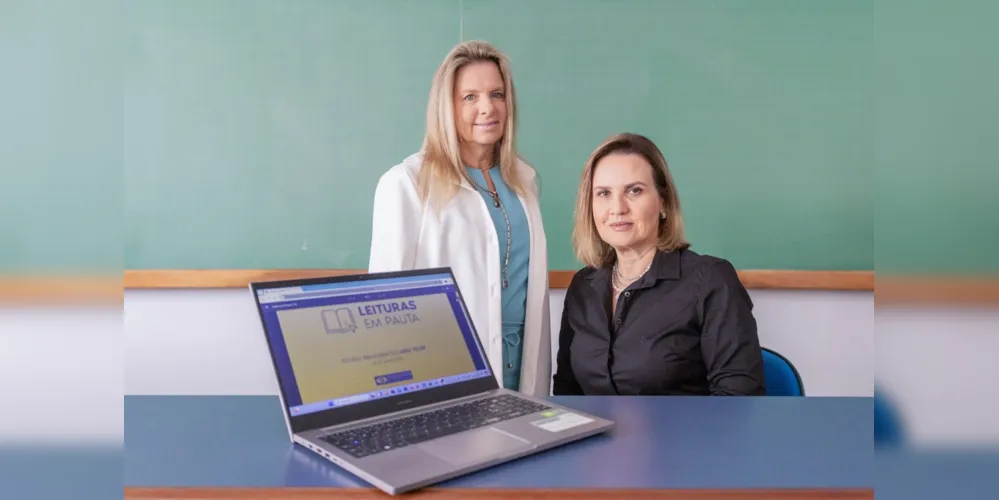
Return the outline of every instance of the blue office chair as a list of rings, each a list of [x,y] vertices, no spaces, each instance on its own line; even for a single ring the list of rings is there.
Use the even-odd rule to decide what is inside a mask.
[[[805,392],[803,383],[799,373],[789,360],[777,352],[767,348],[762,348],[762,354],[765,374],[766,392],[767,396],[804,396]]]
[[[904,432],[902,427],[901,419],[894,405],[891,400],[887,398],[884,391],[875,386],[874,393],[874,408],[873,412],[874,422],[874,440],[875,448],[894,448],[903,444],[904,440]]]

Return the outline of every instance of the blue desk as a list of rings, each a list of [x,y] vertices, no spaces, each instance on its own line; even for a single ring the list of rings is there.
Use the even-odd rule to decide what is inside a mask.
[[[588,439],[441,484],[419,494],[452,498],[533,498],[532,490],[546,490],[547,498],[652,498],[658,489],[676,499],[677,490],[702,490],[738,494],[738,498],[788,498],[774,490],[810,490],[809,498],[873,498],[873,404],[870,398],[594,397],[554,397],[557,402],[615,420],[618,426],[609,434]],[[337,498],[339,493],[350,498],[388,498],[361,480],[289,441],[276,396],[128,396],[125,402],[125,498]]]

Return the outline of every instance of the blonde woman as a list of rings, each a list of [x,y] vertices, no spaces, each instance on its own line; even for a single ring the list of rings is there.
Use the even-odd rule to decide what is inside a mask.
[[[765,390],[762,355],[749,296],[731,264],[723,259],[695,253],[686,243],[678,193],[664,157],[652,141],[638,134],[614,135],[593,152],[585,167],[577,196],[573,242],[577,258],[587,266],[576,274],[567,290],[560,332],[553,394],[648,395],[763,395]]]
[[[472,41],[459,44],[449,53],[435,73],[428,102],[423,147],[384,173],[375,190],[369,272],[375,272],[451,266],[500,387],[544,397],[550,393],[551,351],[546,240],[540,212],[535,170],[519,158],[516,146],[516,96],[509,62],[506,56],[486,42]]]

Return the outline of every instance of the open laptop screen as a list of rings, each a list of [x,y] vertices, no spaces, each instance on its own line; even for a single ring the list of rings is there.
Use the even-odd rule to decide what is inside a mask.
[[[257,290],[259,306],[289,411],[293,416],[352,405],[443,386],[480,377],[489,377],[490,373],[451,275],[444,273],[339,282]]]

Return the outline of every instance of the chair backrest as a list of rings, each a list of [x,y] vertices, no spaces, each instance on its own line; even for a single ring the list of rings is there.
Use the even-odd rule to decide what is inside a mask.
[[[766,389],[767,396],[805,396],[804,386],[800,375],[792,363],[786,358],[777,352],[767,348],[762,348],[762,354],[764,365]]]
[[[891,448],[901,446],[905,441],[904,431],[901,420],[896,407],[891,400],[886,396],[885,391],[880,388],[876,385],[874,391],[874,395],[873,399],[874,403],[874,438],[875,448]]]

